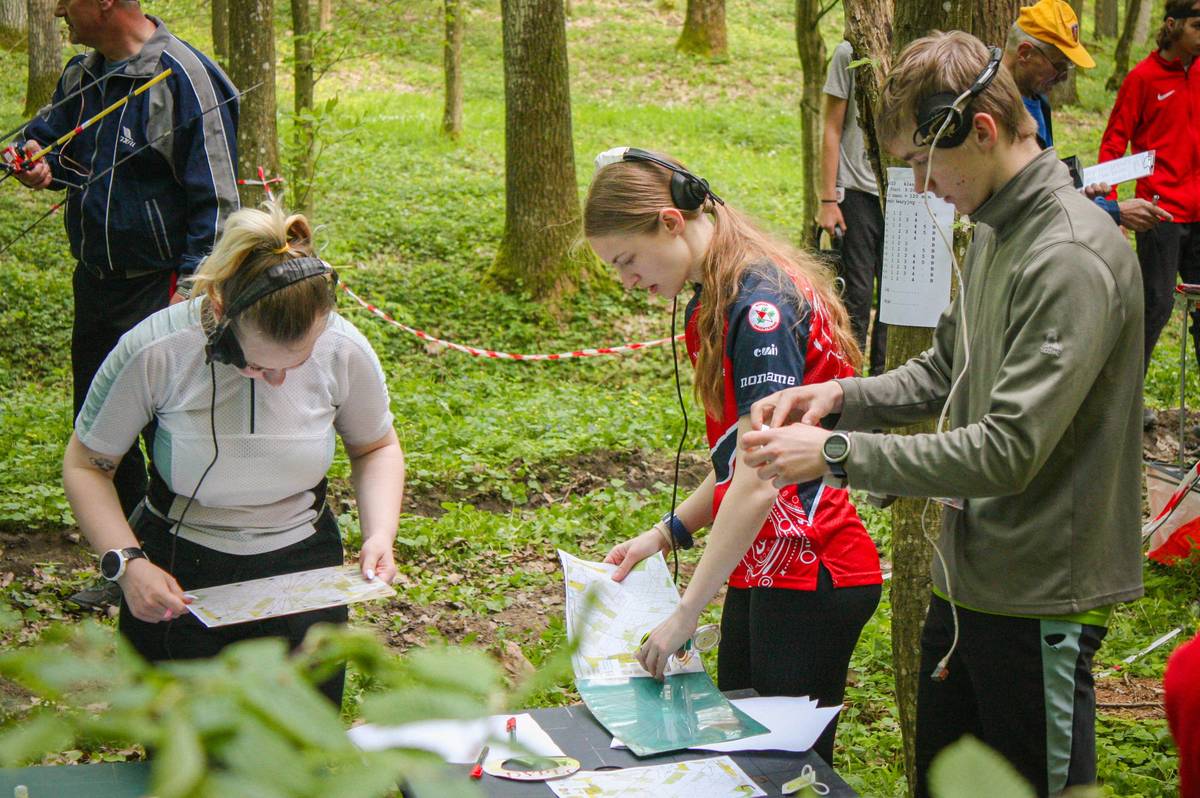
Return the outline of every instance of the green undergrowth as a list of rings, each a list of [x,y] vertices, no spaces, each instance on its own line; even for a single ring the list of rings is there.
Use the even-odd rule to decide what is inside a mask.
[[[396,545],[403,579],[395,605],[356,608],[354,617],[402,649],[432,638],[498,648],[514,642],[532,665],[540,666],[565,639],[556,547],[595,558],[660,517],[670,500],[670,465],[681,426],[669,347],[620,358],[515,363],[437,350],[340,299],[340,308],[372,342],[383,364],[408,465],[408,497]],[[345,59],[318,88],[319,98],[339,97],[336,114],[354,130],[329,145],[317,178],[314,218],[323,252],[353,290],[405,324],[461,343],[519,353],[547,353],[664,337],[670,332],[670,310],[662,303],[625,295],[609,277],[598,277],[547,306],[495,290],[483,277],[498,245],[504,214],[504,114],[498,3],[473,0],[467,4],[465,132],[456,143],[441,137],[441,3],[434,0],[337,2],[337,26],[352,39]],[[808,226],[798,215],[807,167],[799,157],[800,72],[792,26],[793,4],[784,0],[728,4],[730,55],[716,64],[676,53],[685,0],[575,0],[568,28],[576,170],[581,197],[597,152],[622,143],[669,151],[709,178],[718,193],[791,241],[804,241]],[[70,258],[58,216],[39,224],[0,260],[0,531],[58,534],[72,523],[59,480],[62,447],[70,433]],[[900,738],[891,685],[890,602],[884,601],[859,641],[839,732],[838,768],[863,796],[899,796],[904,792]],[[1103,715],[1098,725],[1100,773],[1111,796],[1166,796],[1175,790],[1172,750],[1163,720],[1128,722]],[[1173,627],[1191,626],[1197,571],[1146,568],[1147,598],[1118,609],[1096,669],[1109,668]],[[1079,76],[1081,105],[1055,114],[1059,150],[1092,164],[1111,100],[1103,90],[1115,42],[1085,39],[1101,66]],[[57,566],[34,581],[19,576],[0,591],[33,624],[65,616],[61,598],[86,581],[88,572]],[[1162,409],[1178,403],[1178,317],[1166,329],[1147,378],[1146,403]],[[0,247],[50,205],[48,195],[27,193],[11,182],[0,188]],[[200,47],[210,51],[206,6],[191,0],[151,0],[143,4]],[[0,52],[0,122],[15,123],[24,86],[23,55]],[[690,367],[680,368],[691,423],[686,445],[693,460],[704,457],[703,419],[690,395]],[[1133,677],[1159,679],[1171,645],[1125,669]],[[861,512],[887,558],[890,515],[864,506]],[[569,682],[538,692],[534,703],[552,705],[578,699]],[[351,675],[346,711],[353,718],[371,680]],[[277,4],[280,58],[289,47],[286,4]],[[837,10],[821,23],[830,50],[841,35]],[[355,509],[347,505],[342,525],[353,550],[358,525]],[[333,472],[342,485],[349,469],[340,453]],[[694,551],[682,557],[685,573],[697,559]],[[1189,363],[1192,396],[1200,384]]]

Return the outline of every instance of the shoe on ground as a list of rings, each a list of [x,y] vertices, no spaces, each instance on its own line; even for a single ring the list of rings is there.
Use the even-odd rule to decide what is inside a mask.
[[[104,610],[110,607],[119,606],[122,595],[120,586],[116,583],[108,580],[100,580],[100,581],[68,597],[68,600],[87,610]]]
[[[1143,413],[1143,427],[1144,431],[1149,431],[1155,428],[1157,424],[1157,416],[1155,411],[1150,408],[1144,408]]]

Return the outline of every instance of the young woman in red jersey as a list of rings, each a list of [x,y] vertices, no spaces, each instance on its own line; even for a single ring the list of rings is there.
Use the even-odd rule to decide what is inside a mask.
[[[728,580],[718,656],[718,683],[722,690],[753,688],[763,695],[808,695],[826,706],[842,702],[849,660],[862,629],[879,602],[882,580],[877,552],[845,490],[816,481],[777,489],[741,464],[738,436],[749,430],[750,405],[782,388],[853,375],[861,358],[828,270],[812,257],[768,236],[713,194],[705,182],[668,157],[626,147],[601,154],[586,202],[583,232],[597,255],[616,269],[627,290],[641,289],[672,299],[690,284],[694,292],[685,312],[687,352],[695,367],[695,392],[704,408],[713,469],[699,487],[653,528],[615,547],[605,560],[619,566],[613,578],[621,581],[634,565],[657,552],[691,544],[691,532],[711,525],[707,547],[675,613],[652,632],[637,656],[649,673],[661,678],[669,658],[695,632],[700,614]],[[831,762],[835,727],[831,723],[815,749]]]

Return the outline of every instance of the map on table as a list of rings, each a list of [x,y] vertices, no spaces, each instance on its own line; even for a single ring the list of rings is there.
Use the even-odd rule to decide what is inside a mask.
[[[582,771],[564,779],[545,782],[558,798],[695,798],[700,795],[709,798],[748,798],[766,795],[729,756],[610,771]]]
[[[637,757],[708,744],[722,743],[767,733],[769,729],[732,705],[713,684],[696,654],[682,664],[672,657],[663,681],[654,680],[635,658],[643,635],[667,619],[679,604],[679,596],[661,553],[638,564],[620,584],[610,579],[616,566],[582,560],[560,550],[566,584],[566,621],[568,638],[578,646],[572,658],[576,685],[591,714],[611,733],[622,740]]]
[[[568,638],[580,645],[571,659],[576,679],[648,677],[649,673],[641,667],[635,656],[643,636],[669,617],[679,603],[679,595],[663,557],[657,554],[634,567],[622,582],[615,582],[610,578],[618,566],[583,560],[559,549],[565,574],[566,590],[566,622]],[[667,675],[703,671],[699,656],[694,656],[683,666],[673,657],[666,670]]]
[[[379,579],[366,581],[357,565],[341,565],[188,591],[194,599],[187,609],[209,628],[276,617],[393,596],[396,589]]]

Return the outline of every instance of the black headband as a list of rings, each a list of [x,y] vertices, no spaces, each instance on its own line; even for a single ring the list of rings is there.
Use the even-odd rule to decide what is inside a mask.
[[[1190,8],[1183,13],[1164,13],[1164,21],[1171,19],[1183,20],[1190,18],[1196,18],[1200,17],[1200,11],[1194,8]]]

